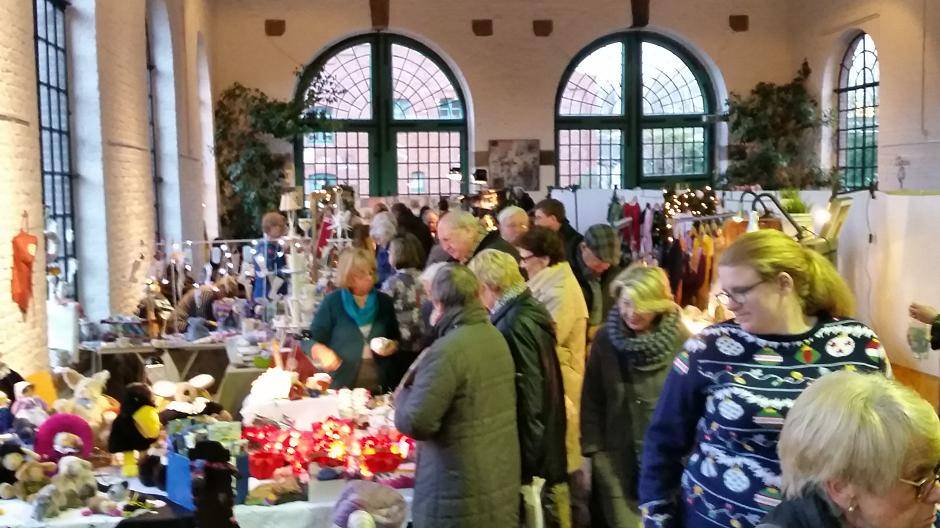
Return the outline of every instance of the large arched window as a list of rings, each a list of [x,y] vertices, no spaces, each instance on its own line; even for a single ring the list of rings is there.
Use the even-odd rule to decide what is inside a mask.
[[[302,74],[295,97],[304,99],[316,79],[325,79],[336,88],[333,101],[320,100],[311,108],[329,117],[328,128],[308,135],[294,143],[298,185],[302,184],[307,192],[321,187],[327,182],[348,183],[362,196],[419,195],[453,195],[467,191],[467,113],[465,99],[454,75],[439,56],[422,44],[403,36],[377,33],[350,38],[332,47],[312,62]],[[323,178],[324,173],[334,178]]]
[[[661,36],[643,32],[627,32],[606,37],[594,42],[577,55],[562,78],[556,101],[556,180],[561,187],[574,184],[589,188],[656,186],[672,181],[710,181],[714,164],[714,126],[706,117],[714,110],[714,97],[710,82],[704,68],[678,44]]]
[[[878,93],[880,76],[877,53],[874,43],[870,35],[862,33],[855,38],[849,46],[841,64],[838,93],[839,128],[838,135],[838,164],[841,174],[843,191],[868,187],[877,182]]]

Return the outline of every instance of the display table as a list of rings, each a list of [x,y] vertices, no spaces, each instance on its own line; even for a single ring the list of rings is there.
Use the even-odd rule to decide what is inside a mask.
[[[224,376],[219,384],[214,399],[218,403],[235,417],[241,416],[242,404],[251,389],[252,382],[268,369],[249,367],[237,367],[229,365],[226,370]]]
[[[259,506],[237,505],[234,510],[236,519],[241,528],[332,528],[332,509],[346,485],[347,480],[311,482],[310,501],[288,503],[275,506]],[[58,528],[111,528],[116,526],[145,528],[151,526],[195,526],[192,513],[170,504],[161,509],[161,514],[146,514],[133,519],[124,519],[102,515],[82,516],[80,509],[68,510],[58,517],[41,523],[31,520],[32,506],[20,500],[0,500],[3,513],[0,517],[0,527],[25,528],[51,527]],[[131,489],[166,499],[159,489],[143,487],[137,479],[131,479]],[[410,513],[412,490],[399,490],[405,498]],[[252,478],[253,485],[259,483]]]
[[[103,356],[132,356],[144,366],[148,358],[156,356],[160,357],[167,369],[166,376],[169,381],[181,381],[189,379],[198,374],[210,374],[216,379],[221,379],[229,362],[224,343],[196,343],[161,341],[157,347],[150,343],[136,345],[122,346],[111,343],[82,343],[81,348],[91,354],[91,374],[102,371]]]

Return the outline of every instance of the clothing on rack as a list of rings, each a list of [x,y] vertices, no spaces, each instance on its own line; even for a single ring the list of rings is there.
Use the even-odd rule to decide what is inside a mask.
[[[640,239],[639,252],[641,256],[649,256],[653,250],[653,241],[652,237],[654,217],[654,212],[650,205],[647,204],[642,214],[642,219],[640,229]]]
[[[623,214],[623,218],[631,218],[631,223],[621,229],[622,236],[624,241],[630,249],[631,252],[636,252],[639,248],[640,226],[641,208],[634,198],[631,202],[624,204],[622,208]]]

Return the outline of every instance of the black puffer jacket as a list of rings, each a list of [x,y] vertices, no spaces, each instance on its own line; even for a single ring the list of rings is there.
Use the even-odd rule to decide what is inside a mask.
[[[544,307],[527,289],[491,315],[491,320],[506,339],[515,364],[517,401],[517,416],[521,453],[523,483],[527,485],[535,475],[544,478],[548,485],[564,482],[567,476],[565,442],[566,422],[564,392],[559,362],[556,353],[556,338],[551,317]]]
[[[799,498],[786,500],[781,503],[763,519],[757,528],[841,528],[843,524],[835,513],[832,505],[818,491]]]

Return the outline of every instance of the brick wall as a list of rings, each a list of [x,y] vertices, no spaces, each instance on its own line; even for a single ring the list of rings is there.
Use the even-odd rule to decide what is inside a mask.
[[[145,24],[145,3],[122,0],[97,0],[97,33],[101,104],[101,120],[103,143],[103,161],[107,206],[107,237],[108,245],[110,304],[111,313],[128,313],[136,306],[141,294],[141,280],[148,264],[131,280],[131,269],[142,253],[149,259],[154,241],[155,226],[148,114]]]
[[[34,31],[31,0],[0,0],[0,50],[0,190],[0,305],[0,359],[25,375],[44,368],[49,363],[46,351],[45,280],[42,240],[42,207],[35,66]],[[30,230],[41,239],[33,275],[33,295],[28,312],[23,316],[10,297],[12,250],[10,240],[20,231],[21,213],[25,210],[29,215]]]

